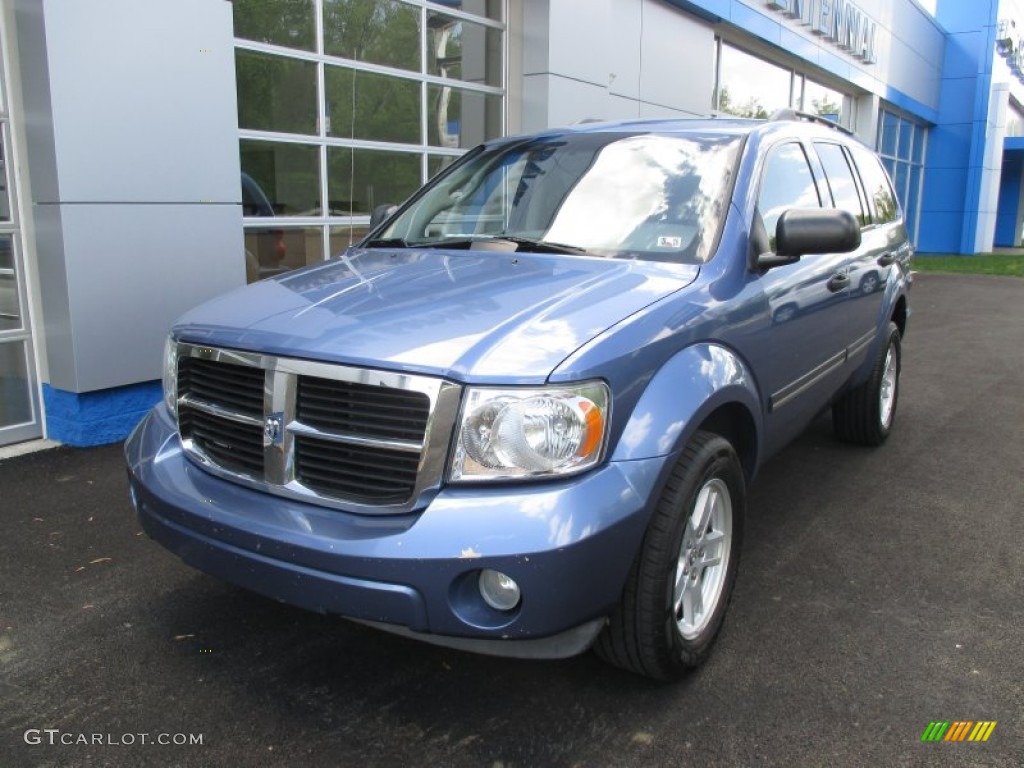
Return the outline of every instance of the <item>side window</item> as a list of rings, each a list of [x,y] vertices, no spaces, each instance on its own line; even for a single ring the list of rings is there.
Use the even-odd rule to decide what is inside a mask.
[[[840,145],[832,143],[816,142],[814,147],[822,163],[835,208],[850,211],[863,227],[872,221],[870,212],[864,210],[853,172],[850,166],[845,153]]]
[[[896,220],[899,215],[899,208],[890,181],[879,160],[874,154],[863,148],[855,146],[851,148],[874,214],[874,218],[877,223],[888,223]]]
[[[770,246],[774,251],[776,225],[781,214],[790,208],[819,208],[821,204],[807,158],[801,144],[793,142],[772,148],[767,158],[761,180],[757,208],[769,237]]]

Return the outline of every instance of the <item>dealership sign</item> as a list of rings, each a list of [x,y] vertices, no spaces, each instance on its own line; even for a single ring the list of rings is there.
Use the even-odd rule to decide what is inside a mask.
[[[767,6],[808,27],[814,33],[867,64],[876,64],[877,24],[854,3],[843,0],[768,0]]]

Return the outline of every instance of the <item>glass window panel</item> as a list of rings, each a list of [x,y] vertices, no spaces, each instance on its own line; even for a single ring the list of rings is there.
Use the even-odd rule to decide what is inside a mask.
[[[914,125],[909,121],[904,119],[900,121],[900,129],[898,139],[898,152],[897,157],[902,160],[909,160],[911,156],[911,152],[914,133]]]
[[[324,0],[324,52],[335,56],[416,71],[420,71],[420,12],[418,8],[391,0]]]
[[[427,14],[427,37],[428,43],[427,72],[434,75],[500,87],[502,78],[502,31],[454,18],[445,14],[430,10]]]
[[[896,220],[898,212],[898,207],[889,182],[877,157],[869,151],[860,147],[854,146],[852,152],[870,202],[874,210],[875,220],[881,224]],[[884,163],[887,169],[894,165],[893,161],[887,159]]]
[[[776,225],[782,213],[791,208],[818,208],[820,204],[817,189],[802,147],[796,143],[788,143],[773,150],[769,156],[764,169],[758,200],[758,209],[769,237],[772,250],[774,249]]]
[[[421,144],[420,108],[420,84],[415,81],[383,75],[329,66],[325,70],[328,122],[328,135],[336,137]]]
[[[315,50],[315,13],[313,0],[234,0],[233,5],[234,30],[235,37],[310,51]]]
[[[16,330],[23,327],[20,304],[17,274],[15,266],[13,236],[9,234],[0,235],[0,331]]]
[[[333,147],[328,148],[329,204],[331,215],[370,214],[376,206],[384,204],[398,204],[410,196],[421,184],[420,154]]]
[[[345,250],[353,243],[358,241],[364,237],[369,231],[369,226],[365,224],[354,224],[330,227],[330,253],[332,257],[337,256]]]
[[[914,139],[913,154],[912,158],[914,163],[922,164],[925,147],[926,133],[926,129],[920,125],[914,125]]]
[[[247,283],[273,276],[301,267],[317,263],[323,260],[322,227],[246,228],[244,234]]]
[[[320,211],[318,148],[314,146],[242,139],[240,143],[240,157],[242,173],[242,197],[244,214],[257,216],[274,215],[278,216],[319,215]]]
[[[791,72],[723,43],[721,55],[718,109],[722,112],[743,117],[767,118],[776,110],[789,106],[791,97]]]
[[[840,124],[844,124],[844,105],[847,98],[845,94],[808,79],[805,85],[802,107],[804,111],[821,116]]]
[[[897,196],[899,200],[904,201],[907,199],[908,195],[907,187],[909,179],[909,164],[899,161],[896,165],[896,173],[893,180]]]
[[[236,75],[239,127],[249,129],[312,135],[317,134],[317,89],[315,64],[284,57],[252,52],[239,49],[236,53]]]
[[[29,423],[33,421],[30,385],[26,355],[26,345],[24,341],[0,342],[0,427],[7,427],[19,424]]]
[[[458,160],[457,157],[448,156],[430,155],[427,160],[427,166],[428,180],[432,178]]]
[[[434,146],[454,148],[471,148],[489,139],[502,136],[502,97],[445,86],[428,85],[428,143]]]
[[[13,246],[13,236],[10,234],[2,234],[0,237],[0,270],[12,270],[15,268]]]
[[[854,215],[862,225],[869,224],[871,215],[865,215],[855,180],[842,147],[836,144],[816,142],[814,146],[816,150],[824,168],[829,188],[836,208],[848,211]]]
[[[881,119],[881,133],[878,150],[880,154],[891,156],[895,156],[897,144],[897,137],[899,126],[899,118],[894,114],[887,112],[883,112]]]

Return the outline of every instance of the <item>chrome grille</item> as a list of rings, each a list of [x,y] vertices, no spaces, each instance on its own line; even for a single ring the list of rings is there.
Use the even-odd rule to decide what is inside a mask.
[[[179,402],[179,431],[183,439],[189,440],[210,459],[226,469],[258,477],[263,475],[263,430],[264,372],[259,368],[184,356],[178,361],[177,384],[179,395],[184,395]]]
[[[298,436],[295,441],[296,478],[307,487],[324,495],[358,499],[368,503],[400,503],[408,498],[415,484],[418,462],[417,455],[360,446],[356,447],[307,437]]]
[[[260,477],[263,471],[262,429],[258,426],[242,424],[192,408],[182,408],[179,415],[179,430],[183,438],[188,439],[213,461],[227,469]]]
[[[264,394],[264,373],[260,368],[201,359],[196,357],[186,357],[180,360],[177,378],[179,392],[185,392],[197,399],[253,416],[262,417]]]
[[[321,429],[342,431],[352,434],[382,437],[392,439],[422,440],[429,415],[430,401],[424,393],[374,387],[348,382],[300,376],[298,385],[297,416],[302,423]]]
[[[178,343],[177,402],[179,431],[186,453],[210,472],[277,494],[357,512],[374,513],[401,512],[416,508],[440,483],[459,400],[459,386],[437,379],[207,347]]]

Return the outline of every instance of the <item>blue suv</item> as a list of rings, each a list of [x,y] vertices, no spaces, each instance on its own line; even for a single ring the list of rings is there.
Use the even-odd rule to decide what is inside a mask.
[[[805,115],[785,113],[769,121],[722,120],[601,123],[493,141],[470,151],[372,229],[367,238],[329,262],[256,283],[194,309],[175,323],[166,346],[163,399],[125,444],[132,498],[143,527],[153,539],[202,571],[284,602],[447,646],[503,656],[556,659],[594,648],[608,661],[654,679],[673,679],[705,659],[723,622],[741,553],[747,488],[762,464],[828,407],[840,440],[879,446],[894,427],[912,255],[899,204],[878,157],[846,132]]]

